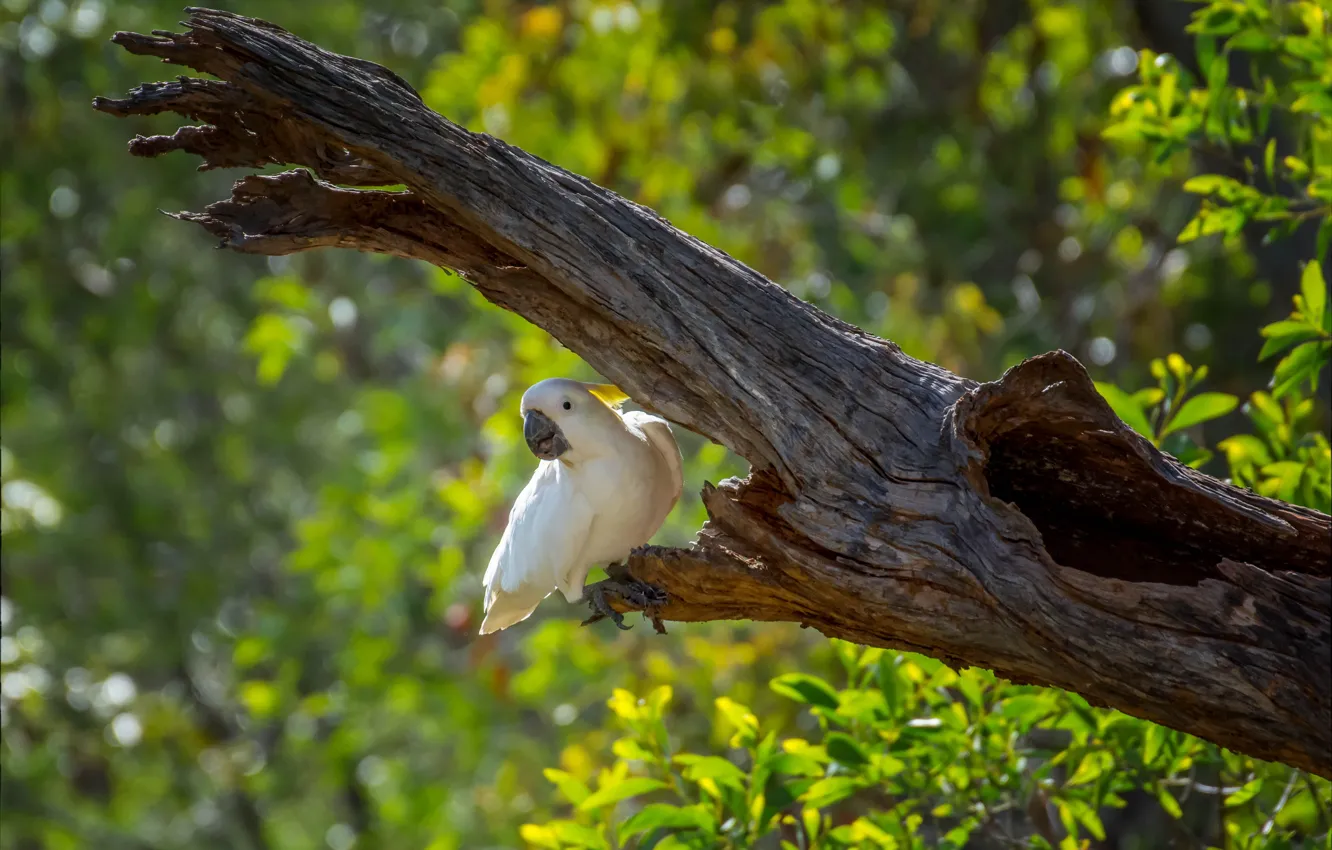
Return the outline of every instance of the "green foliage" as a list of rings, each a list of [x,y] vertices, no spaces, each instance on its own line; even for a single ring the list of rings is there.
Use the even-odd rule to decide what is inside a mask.
[[[1227,458],[1233,479],[1267,496],[1332,513],[1332,450],[1326,435],[1306,426],[1315,412],[1319,377],[1332,358],[1332,312],[1327,305],[1327,288],[1318,261],[1311,261],[1305,266],[1300,293],[1294,296],[1295,309],[1287,319],[1264,326],[1261,334],[1267,338],[1260,356],[1265,359],[1293,348],[1275,367],[1271,392],[1254,392],[1246,409],[1257,433],[1251,435],[1237,435],[1219,443]]]
[[[845,684],[840,689],[812,674],[788,674],[772,679],[771,690],[803,707],[790,724],[769,723],[727,696],[715,699],[714,740],[726,742],[715,754],[687,752],[675,745],[667,725],[672,689],[661,685],[641,699],[618,689],[608,704],[622,735],[611,747],[616,760],[597,771],[597,792],[562,771],[546,772],[569,808],[569,817],[522,827],[524,841],[542,848],[734,848],[769,846],[804,848],[963,848],[974,839],[1008,846],[1077,847],[1105,839],[1107,828],[1132,799],[1152,799],[1156,818],[1180,822],[1173,829],[1187,834],[1198,827],[1198,800],[1224,824],[1221,840],[1248,849],[1322,845],[1298,837],[1326,828],[1326,811],[1332,800],[1332,784],[1288,768],[1260,764],[1114,711],[1093,709],[1075,695],[1006,683],[977,668],[958,672],[922,656],[866,649],[834,641]],[[808,730],[798,735],[784,734],[791,725]]]
[[[1270,497],[1332,513],[1332,454],[1326,434],[1305,426],[1312,421],[1316,401],[1302,392],[1317,393],[1319,376],[1332,359],[1332,340],[1328,328],[1327,289],[1317,261],[1311,261],[1305,267],[1301,294],[1294,296],[1295,310],[1287,319],[1264,326],[1261,333],[1267,339],[1260,357],[1268,358],[1295,346],[1277,365],[1273,376],[1271,392],[1255,391],[1244,408],[1256,433],[1235,435],[1220,441],[1233,481]],[[1207,366],[1194,368],[1175,352],[1166,358],[1152,360],[1150,370],[1158,385],[1130,393],[1111,384],[1097,382],[1097,389],[1120,418],[1133,429],[1189,466],[1199,468],[1211,460],[1214,454],[1182,431],[1224,416],[1239,406],[1236,396],[1215,392],[1192,393],[1207,375]]]
[[[1189,30],[1197,35],[1197,61],[1207,84],[1196,89],[1187,70],[1174,57],[1143,52],[1138,85],[1125,88],[1110,109],[1115,121],[1103,132],[1109,139],[1148,145],[1156,160],[1189,159],[1217,146],[1229,154],[1258,142],[1263,147],[1262,169],[1246,156],[1243,160],[1244,181],[1224,174],[1201,174],[1185,180],[1184,190],[1204,196],[1201,207],[1179,234],[1180,243],[1217,232],[1235,238],[1250,224],[1266,228],[1265,243],[1290,235],[1304,220],[1318,221],[1317,256],[1305,263],[1291,316],[1263,327],[1260,361],[1288,351],[1276,364],[1268,392],[1254,392],[1245,408],[1257,433],[1233,435],[1217,443],[1225,454],[1232,480],[1272,497],[1332,512],[1332,461],[1327,440],[1312,417],[1321,374],[1332,359],[1332,311],[1327,307],[1328,289],[1318,258],[1332,257],[1332,95],[1332,47],[1328,9],[1316,3],[1211,0],[1196,11]],[[1205,377],[1207,366],[1194,370],[1179,354],[1151,361],[1151,372],[1158,386],[1129,393],[1109,383],[1097,384],[1103,397],[1127,424],[1189,465],[1201,468],[1214,454],[1181,431],[1224,416],[1238,405],[1234,395],[1212,392],[1186,397]],[[1297,151],[1278,160],[1278,138],[1268,138],[1274,115],[1295,141]],[[1247,58],[1254,87],[1233,86],[1227,81],[1233,58]]]
[[[1157,382],[1157,386],[1129,393],[1111,384],[1097,382],[1096,387],[1118,416],[1127,424],[1158,447],[1164,447],[1189,466],[1200,467],[1212,458],[1212,452],[1200,447],[1181,431],[1228,414],[1238,406],[1238,399],[1232,395],[1216,392],[1192,393],[1207,376],[1207,366],[1195,368],[1176,352],[1165,358],[1151,360],[1150,372]]]
[[[1111,107],[1112,122],[1103,133],[1109,139],[1148,144],[1155,159],[1164,160],[1189,149],[1218,147],[1228,152],[1262,142],[1262,163],[1243,157],[1243,179],[1223,174],[1202,174],[1185,181],[1184,189],[1205,198],[1193,219],[1180,231],[1180,243],[1213,234],[1235,236],[1252,221],[1273,226],[1272,237],[1291,232],[1304,220],[1321,219],[1318,256],[1327,257],[1332,246],[1332,67],[1332,43],[1326,6],[1315,2],[1270,3],[1211,0],[1198,9],[1189,28],[1197,37],[1197,57],[1201,86],[1175,57],[1144,51],[1140,59],[1140,84],[1124,89]],[[1250,65],[1252,81],[1248,86],[1233,85],[1229,79],[1233,59],[1242,58]],[[1277,138],[1267,136],[1273,128],[1275,124],[1292,128],[1293,151],[1279,156]]]
[[[1279,399],[1297,393],[1306,386],[1311,394],[1317,392],[1319,375],[1332,357],[1332,313],[1327,304],[1327,287],[1319,262],[1315,260],[1306,265],[1301,282],[1301,293],[1294,297],[1295,309],[1288,319],[1265,326],[1261,332],[1266,340],[1259,359],[1265,359],[1295,347],[1276,364],[1272,396]]]

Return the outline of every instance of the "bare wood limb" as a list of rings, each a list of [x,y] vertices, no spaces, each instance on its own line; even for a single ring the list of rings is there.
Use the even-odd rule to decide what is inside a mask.
[[[1051,685],[1249,754],[1332,776],[1332,525],[1326,515],[1262,498],[1186,468],[1139,437],[1113,415],[1078,362],[1063,351],[1032,358],[993,383],[978,384],[907,356],[895,345],[830,317],[638,205],[489,136],[471,133],[429,110],[407,83],[380,66],[328,53],[271,24],[217,11],[194,9],[184,34],[115,35],[126,49],[219,77],[142,85],[123,100],[97,99],[95,107],[116,115],[171,111],[206,124],[131,143],[131,153],[148,157],[179,149],[201,156],[205,167],[299,164],[311,170],[241,180],[230,199],[179,217],[198,223],[232,249],[266,255],[337,246],[417,258],[460,271],[487,299],[542,326],[644,405],[743,454],[754,466],[750,479],[704,487],[710,520],[690,549],[645,548],[631,558],[628,575],[665,592],[667,602],[652,612],[671,621],[742,619],[797,622],[856,642],[922,651],[957,665],[980,665],[1015,681]],[[345,189],[337,186],[404,185],[403,191]],[[629,609],[610,583],[612,605]]]

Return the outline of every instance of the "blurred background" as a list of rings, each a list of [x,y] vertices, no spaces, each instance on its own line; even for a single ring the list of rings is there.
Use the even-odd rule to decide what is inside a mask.
[[[778,673],[838,669],[835,646],[794,626],[674,625],[669,636],[577,627],[584,612],[551,598],[523,625],[479,640],[480,578],[512,501],[536,463],[522,443],[518,396],[541,377],[597,377],[541,330],[486,303],[450,272],[394,259],[328,251],[268,260],[219,251],[203,231],[161,215],[223,199],[240,172],[196,172],[193,158],[131,159],[126,140],[179,127],[176,116],[117,120],[91,110],[90,99],[181,73],[110,45],[112,31],[176,29],[181,3],[157,0],[0,0],[0,224],[3,528],[0,848],[521,847],[517,826],[559,810],[542,768],[589,776],[611,757],[606,701],[613,689],[674,685],[672,732],[693,747],[722,746],[711,705],[723,693],[794,724],[797,710],[766,687]],[[1100,380],[1143,386],[1151,359],[1176,351],[1211,370],[1207,388],[1243,396],[1268,382],[1256,328],[1287,313],[1313,239],[1175,242],[1197,205],[1170,164],[1118,153],[1100,138],[1114,94],[1135,79],[1141,47],[1191,56],[1188,3],[1117,0],[925,0],[893,3],[431,0],[212,3],[268,19],[326,48],[386,64],[418,88],[431,107],[466,127],[491,133],[647,205],[818,306],[973,379],[993,379],[1025,357],[1059,347],[1075,353]],[[698,488],[747,469],[741,458],[677,428],[686,459],[686,495],[656,542],[685,545],[704,520]],[[1208,442],[1239,428],[1239,413],[1205,425]]]

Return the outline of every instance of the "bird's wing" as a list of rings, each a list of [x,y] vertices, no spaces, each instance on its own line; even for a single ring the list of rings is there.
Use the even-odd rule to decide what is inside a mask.
[[[683,489],[682,455],[667,421],[660,417],[641,411],[631,411],[622,415],[625,422],[641,431],[647,438],[649,442],[666,460],[672,478],[673,494],[672,504],[679,499]]]
[[[558,577],[567,574],[584,550],[593,514],[590,503],[574,486],[557,461],[543,461],[516,500],[501,540],[492,556],[484,578],[486,615],[481,630],[484,635],[526,619],[540,602],[555,589]]]

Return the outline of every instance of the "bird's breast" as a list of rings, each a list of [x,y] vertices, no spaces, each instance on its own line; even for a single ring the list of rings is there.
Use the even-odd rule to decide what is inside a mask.
[[[624,452],[617,456],[598,458],[579,471],[577,486],[594,510],[593,538],[588,554],[592,561],[615,560],[624,557],[631,549],[646,543],[661,523],[663,490],[670,490],[669,474],[663,484],[663,473],[652,449],[644,444],[641,450]]]

